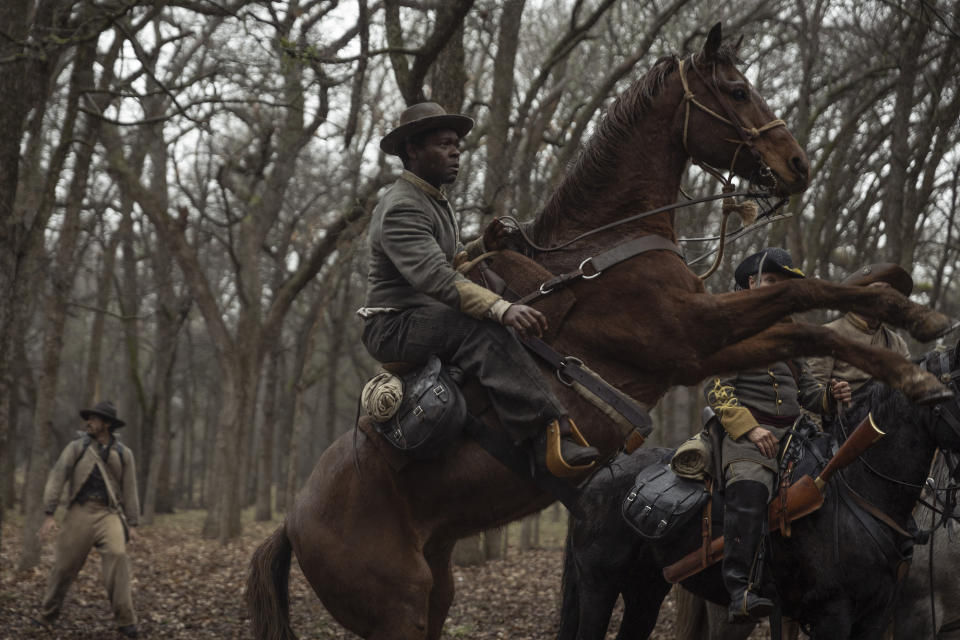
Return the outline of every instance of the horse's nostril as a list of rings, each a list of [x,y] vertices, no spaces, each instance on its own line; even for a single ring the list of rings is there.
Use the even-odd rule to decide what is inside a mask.
[[[806,177],[808,173],[808,167],[805,160],[798,156],[792,157],[792,164],[795,171],[800,175]]]

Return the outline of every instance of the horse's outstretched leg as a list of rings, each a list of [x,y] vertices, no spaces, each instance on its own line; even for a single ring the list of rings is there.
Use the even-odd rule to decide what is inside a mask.
[[[837,284],[816,278],[787,280],[768,287],[710,296],[692,296],[695,312],[712,327],[722,326],[721,330],[734,340],[743,339],[770,325],[789,314],[816,309],[832,309],[855,312],[870,317],[875,317],[906,330],[919,341],[927,342],[941,336],[955,326],[948,317],[927,307],[913,302],[892,288],[870,288]]]
[[[856,367],[902,392],[914,402],[925,403],[939,402],[953,395],[933,375],[892,351],[849,341],[837,333],[825,327],[803,323],[779,323],[754,336],[717,351],[703,361],[698,369],[692,373],[690,380],[699,380],[719,373],[747,369],[797,356],[831,355]]]

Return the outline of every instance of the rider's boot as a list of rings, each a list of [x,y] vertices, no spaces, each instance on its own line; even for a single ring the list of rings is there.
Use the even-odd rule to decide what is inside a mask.
[[[599,452],[596,448],[589,446],[586,440],[579,431],[572,419],[567,416],[563,416],[551,422],[537,444],[537,457],[544,456],[544,466],[552,475],[562,478],[575,477],[590,469],[596,462],[599,457]]]
[[[728,485],[725,490],[724,533],[724,555],[722,569],[724,583],[731,597],[728,614],[729,622],[756,621],[769,615],[774,607],[774,602],[758,593],[758,585],[755,581],[762,571],[757,565],[768,504],[768,489],[761,482],[742,480]]]

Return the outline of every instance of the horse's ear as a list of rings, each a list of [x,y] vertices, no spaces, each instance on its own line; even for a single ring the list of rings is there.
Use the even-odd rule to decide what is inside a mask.
[[[738,54],[744,39],[744,35],[742,33],[737,40],[733,48],[735,54]]]
[[[707,39],[703,47],[702,54],[704,60],[710,60],[715,59],[720,47],[722,40],[722,22],[717,22],[711,29],[707,37]]]

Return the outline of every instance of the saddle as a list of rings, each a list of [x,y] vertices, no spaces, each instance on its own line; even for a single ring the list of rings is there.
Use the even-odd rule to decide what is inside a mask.
[[[704,412],[705,425],[700,439],[713,443],[711,458],[702,464],[704,481],[678,476],[669,463],[651,465],[640,471],[631,490],[624,499],[621,509],[622,516],[631,529],[645,539],[662,541],[676,535],[684,523],[701,513],[701,548],[692,550],[689,555],[663,571],[668,581],[679,582],[722,559],[722,545],[718,547],[714,532],[719,536],[722,531],[723,487],[716,479],[722,478],[719,440],[721,428],[711,410]],[[824,467],[835,444],[834,439],[821,431],[809,417],[802,415],[781,442],[779,457],[780,476],[779,491],[770,506],[770,530],[780,530],[783,535],[790,536],[791,509],[786,498],[790,486],[799,478],[813,476]]]

